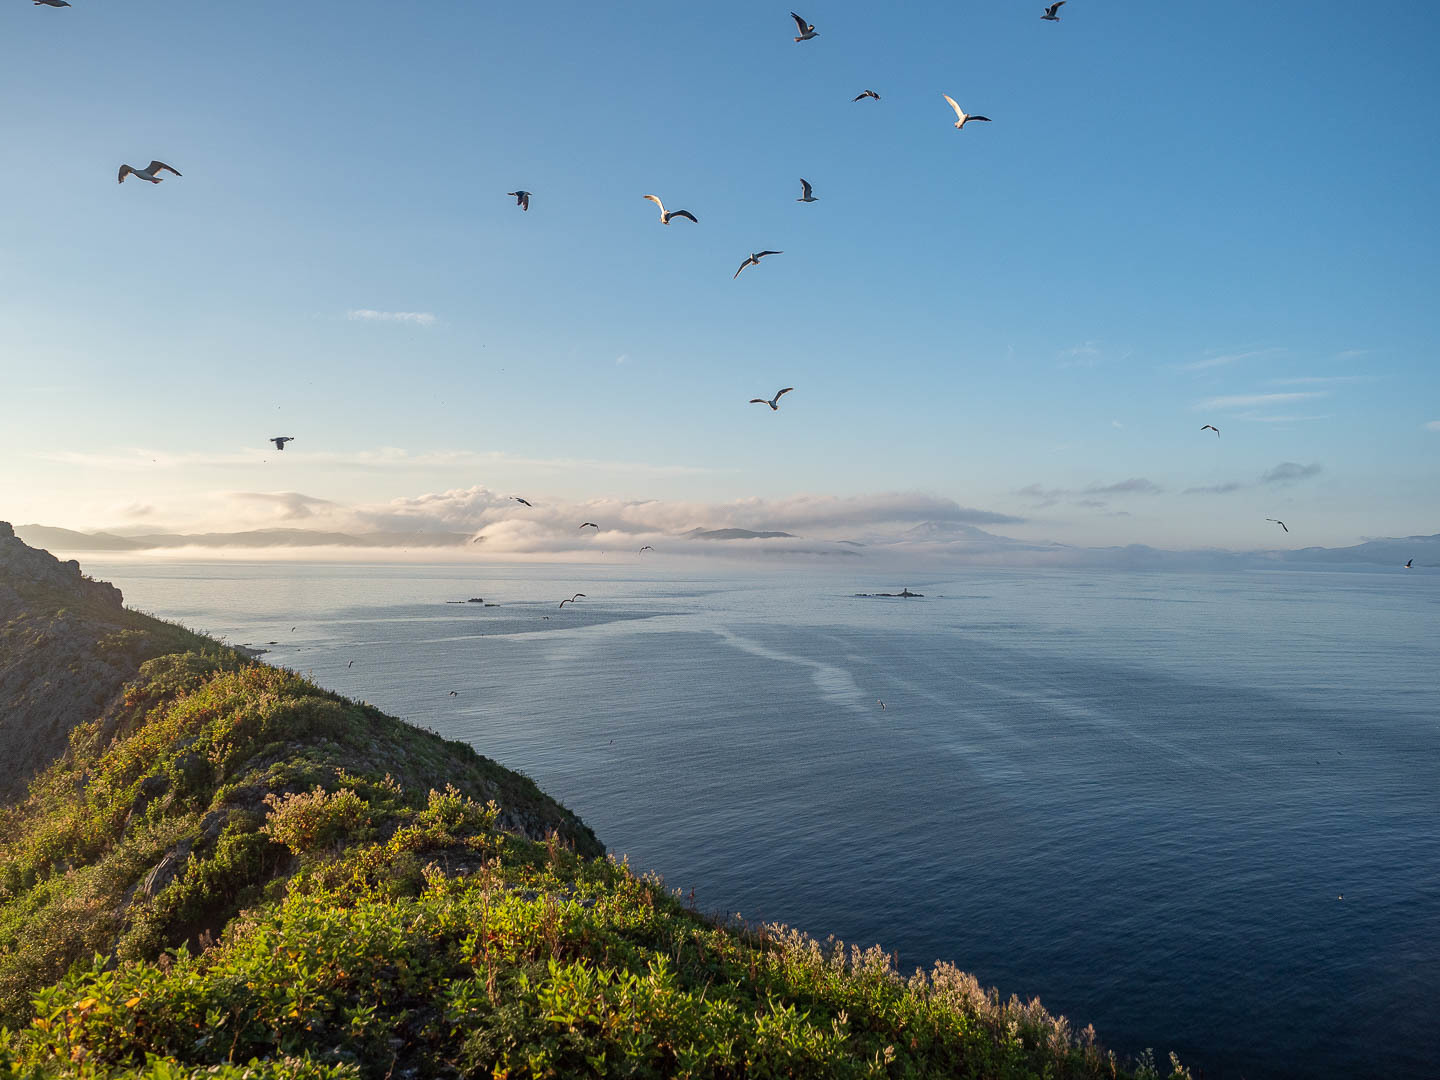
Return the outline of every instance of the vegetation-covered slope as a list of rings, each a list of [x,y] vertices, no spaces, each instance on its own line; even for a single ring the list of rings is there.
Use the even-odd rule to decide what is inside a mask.
[[[144,661],[104,708],[72,718],[69,746],[0,817],[0,1025],[0,1080],[16,1076],[277,1077],[862,1076],[1085,1077],[1155,1074],[1145,1065],[1131,1072],[1035,1003],[1004,1002],[949,965],[902,978],[884,953],[821,944],[785,928],[716,923],[686,908],[656,881],[606,858],[591,831],[527,780],[474,753],[202,638],[135,616],[134,629],[178,648]],[[41,594],[28,590],[29,618],[44,614]]]

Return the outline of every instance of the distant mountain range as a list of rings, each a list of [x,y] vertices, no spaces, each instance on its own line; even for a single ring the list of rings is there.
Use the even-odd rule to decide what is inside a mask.
[[[1049,541],[1028,541],[995,534],[971,525],[946,521],[926,521],[895,535],[866,537],[866,541],[809,539],[805,545],[747,546],[735,550],[765,555],[859,555],[858,547],[876,553],[952,554],[990,563],[1009,558],[1039,565],[1078,565],[1148,568],[1197,569],[1276,565],[1401,565],[1414,558],[1418,568],[1440,565],[1440,534],[1371,539],[1349,547],[1237,552],[1214,549],[1166,550],[1139,544],[1090,549]],[[471,534],[455,532],[371,532],[355,534],[294,529],[271,529],[230,532],[127,535],[105,532],[88,533],[37,524],[16,526],[15,533],[29,545],[60,553],[157,551],[189,547],[247,549],[342,547],[368,549],[444,549],[466,547]],[[806,539],[788,532],[730,528],[710,529],[696,528],[680,534],[679,538],[720,542]]]

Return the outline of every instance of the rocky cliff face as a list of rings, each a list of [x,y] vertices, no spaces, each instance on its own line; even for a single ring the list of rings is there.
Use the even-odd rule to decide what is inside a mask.
[[[74,725],[100,717],[108,703],[162,641],[179,630],[125,611],[120,590],[109,584],[85,579],[76,561],[63,562],[18,540],[8,522],[0,522],[0,802],[8,802],[22,794],[31,778],[63,753]]]

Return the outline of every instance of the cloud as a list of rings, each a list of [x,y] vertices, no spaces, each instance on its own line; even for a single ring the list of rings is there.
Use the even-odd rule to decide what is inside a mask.
[[[1215,485],[1187,488],[1182,494],[1221,495],[1253,487],[1278,487],[1289,486],[1318,475],[1323,471],[1323,467],[1318,463],[1303,465],[1293,462],[1282,462],[1264,472],[1252,483],[1232,481]]]
[[[1203,399],[1192,406],[1192,411],[1220,410],[1289,403],[1330,396],[1328,391],[1295,392],[1222,396]]]
[[[1301,415],[1295,414],[1273,415],[1267,415],[1251,413],[1239,413],[1233,418],[1250,422],[1271,423],[1284,423],[1303,422],[1327,420],[1333,418],[1334,414],[1321,414]]]
[[[1245,360],[1253,359],[1276,355],[1288,351],[1280,347],[1272,347],[1263,349],[1214,355],[1198,360],[1177,365],[1179,370],[1204,370],[1216,367],[1229,365]]]
[[[304,520],[339,510],[340,506],[335,502],[295,492],[232,492],[225,495],[241,503],[247,503],[260,508],[274,518],[286,521]]]
[[[1139,494],[1150,495],[1160,494],[1163,489],[1147,478],[1139,477],[1134,477],[1107,485],[1092,485],[1084,489],[1084,494],[1093,495]]]
[[[1111,423],[1112,427],[1119,429],[1124,429],[1124,424],[1117,420],[1112,420]]]
[[[435,323],[437,317],[431,312],[396,312],[367,309],[353,309],[347,312],[347,319],[354,321],[379,322],[399,322],[428,327]]]
[[[1427,430],[1434,431],[1440,431],[1440,420],[1434,420],[1426,423],[1423,427]]]
[[[1275,378],[1266,381],[1271,385],[1334,385],[1371,382],[1377,381],[1380,376],[1370,375],[1350,375],[1346,376],[1318,376]]]
[[[1101,352],[1098,341],[1087,341],[1083,343],[1062,351],[1059,355],[1061,367],[1079,367],[1090,368],[1094,367],[1100,362]]]
[[[1275,485],[1286,486],[1317,475],[1323,471],[1321,464],[1302,465],[1292,462],[1283,462],[1262,474],[1258,482],[1262,485]]]

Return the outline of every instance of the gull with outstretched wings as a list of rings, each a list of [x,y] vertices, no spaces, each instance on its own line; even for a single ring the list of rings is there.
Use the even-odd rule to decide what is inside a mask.
[[[118,182],[123,183],[128,176],[133,175],[138,178],[155,184],[162,183],[162,178],[157,175],[160,171],[168,171],[178,178],[181,174],[172,167],[157,160],[152,160],[145,169],[137,169],[127,164],[122,164],[119,170]]]
[[[528,211],[531,197],[531,193],[522,189],[516,191],[508,192],[507,195],[515,197],[517,201],[517,205],[524,211]]]
[[[580,598],[585,598],[587,594],[578,593],[568,600],[563,600],[558,604],[561,609],[566,603],[573,603]]]
[[[1057,13],[1059,8],[1065,4],[1068,0],[1058,0],[1046,7],[1045,13],[1041,16],[1042,20],[1051,21],[1060,21]]]
[[[958,119],[954,125],[955,129],[962,129],[969,122],[976,121],[991,122],[989,117],[965,113],[955,100],[947,94],[942,95],[956,113]]]
[[[794,20],[801,35],[794,39],[796,43],[812,39],[817,35],[815,28],[812,24],[808,24],[805,19],[798,14],[791,12],[791,16]]]
[[[761,258],[768,256],[783,253],[782,251],[765,250],[757,253],[752,253],[740,266],[732,277],[732,281],[739,276],[740,272],[750,265],[758,266]]]
[[[283,451],[287,442],[294,441],[294,437],[284,436],[272,437],[267,441],[274,443],[277,451]]]
[[[873,90],[867,90],[869,89],[863,91],[853,99],[853,102],[858,102],[866,98],[870,98],[879,101],[881,96]]]
[[[819,200],[813,194],[812,185],[802,177],[800,181],[802,185],[802,194],[796,201],[809,203]]]
[[[1200,430],[1211,430],[1215,432],[1218,440],[1220,434],[1219,429],[1212,425],[1208,424],[1203,426]]]
[[[760,403],[767,404],[774,411],[778,411],[778,403],[780,398],[785,394],[792,391],[794,387],[788,387],[779,390],[772,399],[766,399],[762,398],[750,399],[749,403]]]
[[[657,195],[647,194],[643,198],[653,202],[659,207],[661,216],[661,223],[668,226],[673,218],[682,217],[698,224],[698,220],[689,210],[666,211],[663,203]]]
[[[1284,522],[1278,519],[1265,519],[1269,522],[1279,524],[1286,533],[1288,533],[1288,528]]]

